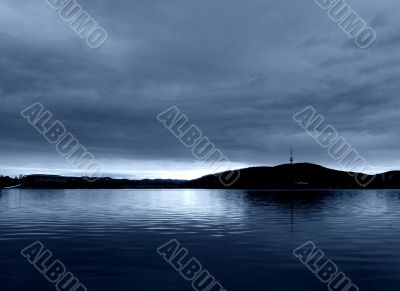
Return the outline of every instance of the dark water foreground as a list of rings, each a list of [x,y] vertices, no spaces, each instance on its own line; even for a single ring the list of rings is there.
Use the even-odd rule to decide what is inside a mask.
[[[191,285],[157,253],[156,249],[169,240],[176,239],[228,290],[329,290],[291,252],[306,241],[312,241],[362,290],[399,290],[400,283],[400,191],[391,190],[311,191],[283,192],[204,190],[21,190],[15,189],[0,191],[0,290],[55,290],[54,284],[49,283],[20,253],[21,249],[36,241],[40,241],[90,290],[192,290]]]

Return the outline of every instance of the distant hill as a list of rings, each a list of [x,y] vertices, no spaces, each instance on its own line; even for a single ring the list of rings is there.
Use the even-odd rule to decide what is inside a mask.
[[[350,176],[348,172],[339,171],[323,167],[319,165],[307,163],[301,163],[297,164],[286,164],[273,167],[255,167],[240,169],[240,178],[229,188],[234,189],[334,189],[345,188],[353,189],[364,188],[357,183],[355,178]],[[0,178],[0,188],[21,184],[22,188],[61,188],[65,189],[84,188],[102,189],[139,188],[173,188],[218,189],[227,188],[220,182],[219,175],[229,172],[226,172],[214,175],[209,175],[193,180],[164,180],[160,179],[152,180],[151,179],[139,180],[100,178],[93,182],[88,181],[82,177],[68,177],[49,175],[32,175],[26,176],[21,179],[4,178],[2,182]],[[377,188],[400,189],[400,171],[393,171],[376,175],[373,181],[365,188]],[[367,176],[367,178],[372,178],[372,176]]]
[[[171,180],[153,179],[155,180],[148,179],[140,180],[118,179],[114,179],[107,177],[98,178],[91,181],[86,179],[83,177],[69,177],[50,175],[28,175],[21,180],[22,188],[51,188],[74,189],[109,189],[132,188],[181,188],[181,185],[187,181],[179,180]]]
[[[240,169],[240,178],[229,188],[244,189],[289,189],[294,188],[317,189],[359,188],[365,188],[358,184],[354,176],[356,175],[365,176],[355,172],[353,177],[347,172],[330,169],[319,165],[307,163],[300,163],[298,164],[286,164],[273,167],[256,167]],[[395,171],[376,175],[372,183],[366,188],[400,188],[400,172]],[[208,175],[187,183],[187,185],[193,188],[225,188],[221,183],[218,176],[212,175]],[[373,176],[367,175],[366,180],[374,178]]]
[[[12,178],[8,176],[0,176],[0,188],[12,187],[19,184],[19,179],[16,178]]]

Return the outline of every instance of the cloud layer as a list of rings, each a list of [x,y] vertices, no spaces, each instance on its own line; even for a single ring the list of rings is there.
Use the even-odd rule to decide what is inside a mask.
[[[400,167],[399,97],[400,87],[400,26],[396,12],[400,7],[400,2],[392,0],[347,1],[377,33],[377,41],[371,48],[364,50],[357,47],[314,1],[263,0],[241,1],[237,0],[107,1],[79,1],[83,8],[107,31],[109,38],[106,44],[96,51],[88,47],[45,1],[28,0],[23,2],[5,0],[0,3],[0,160],[0,171],[5,174],[43,172],[67,174],[75,171],[20,115],[20,111],[37,101],[42,103],[106,166],[108,175],[118,177],[167,177],[188,178],[207,173],[207,167],[193,158],[189,151],[157,121],[156,116],[168,107],[176,106],[238,166],[255,165],[272,165],[288,161],[289,144],[293,144],[296,162],[307,161],[338,168],[325,151],[292,120],[292,115],[307,106],[313,106],[351,143],[377,172]]]

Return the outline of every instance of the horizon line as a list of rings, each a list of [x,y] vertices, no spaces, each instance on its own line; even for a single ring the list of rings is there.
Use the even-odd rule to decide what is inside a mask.
[[[204,177],[212,175],[218,175],[227,172],[234,171],[238,171],[255,168],[273,168],[281,166],[293,166],[303,164],[307,164],[322,167],[330,170],[347,173],[355,173],[373,176],[378,175],[384,174],[392,172],[400,171],[400,170],[391,170],[383,172],[369,173],[360,172],[344,170],[345,169],[339,169],[315,163],[307,162],[301,162],[297,163],[292,163],[294,164],[286,163],[273,165],[269,166],[265,165],[257,165],[240,168],[230,169],[223,171],[215,173],[209,173],[195,178],[189,179],[167,178],[144,178],[136,179],[132,177],[128,178],[116,177],[108,176],[100,176],[98,177],[94,176],[91,178],[103,179],[107,178],[117,180],[139,180],[137,181],[146,180],[167,180],[188,181],[195,180]],[[37,176],[51,176],[73,178],[84,178],[89,176],[79,176],[58,174],[34,173],[29,174],[21,174],[17,176],[13,176],[0,174],[0,177],[9,177],[15,179],[20,179],[20,177]]]

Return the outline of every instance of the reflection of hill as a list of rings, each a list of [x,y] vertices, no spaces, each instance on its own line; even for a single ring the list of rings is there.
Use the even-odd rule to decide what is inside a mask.
[[[291,190],[268,190],[264,191],[260,190],[249,190],[244,192],[248,200],[249,201],[254,202],[258,205],[262,204],[271,205],[271,204],[283,207],[284,208],[288,208],[290,205],[292,203],[301,208],[303,205],[310,208],[310,205],[315,205],[316,207],[323,204],[330,194],[334,193],[337,195],[337,190],[296,190],[295,191]]]

